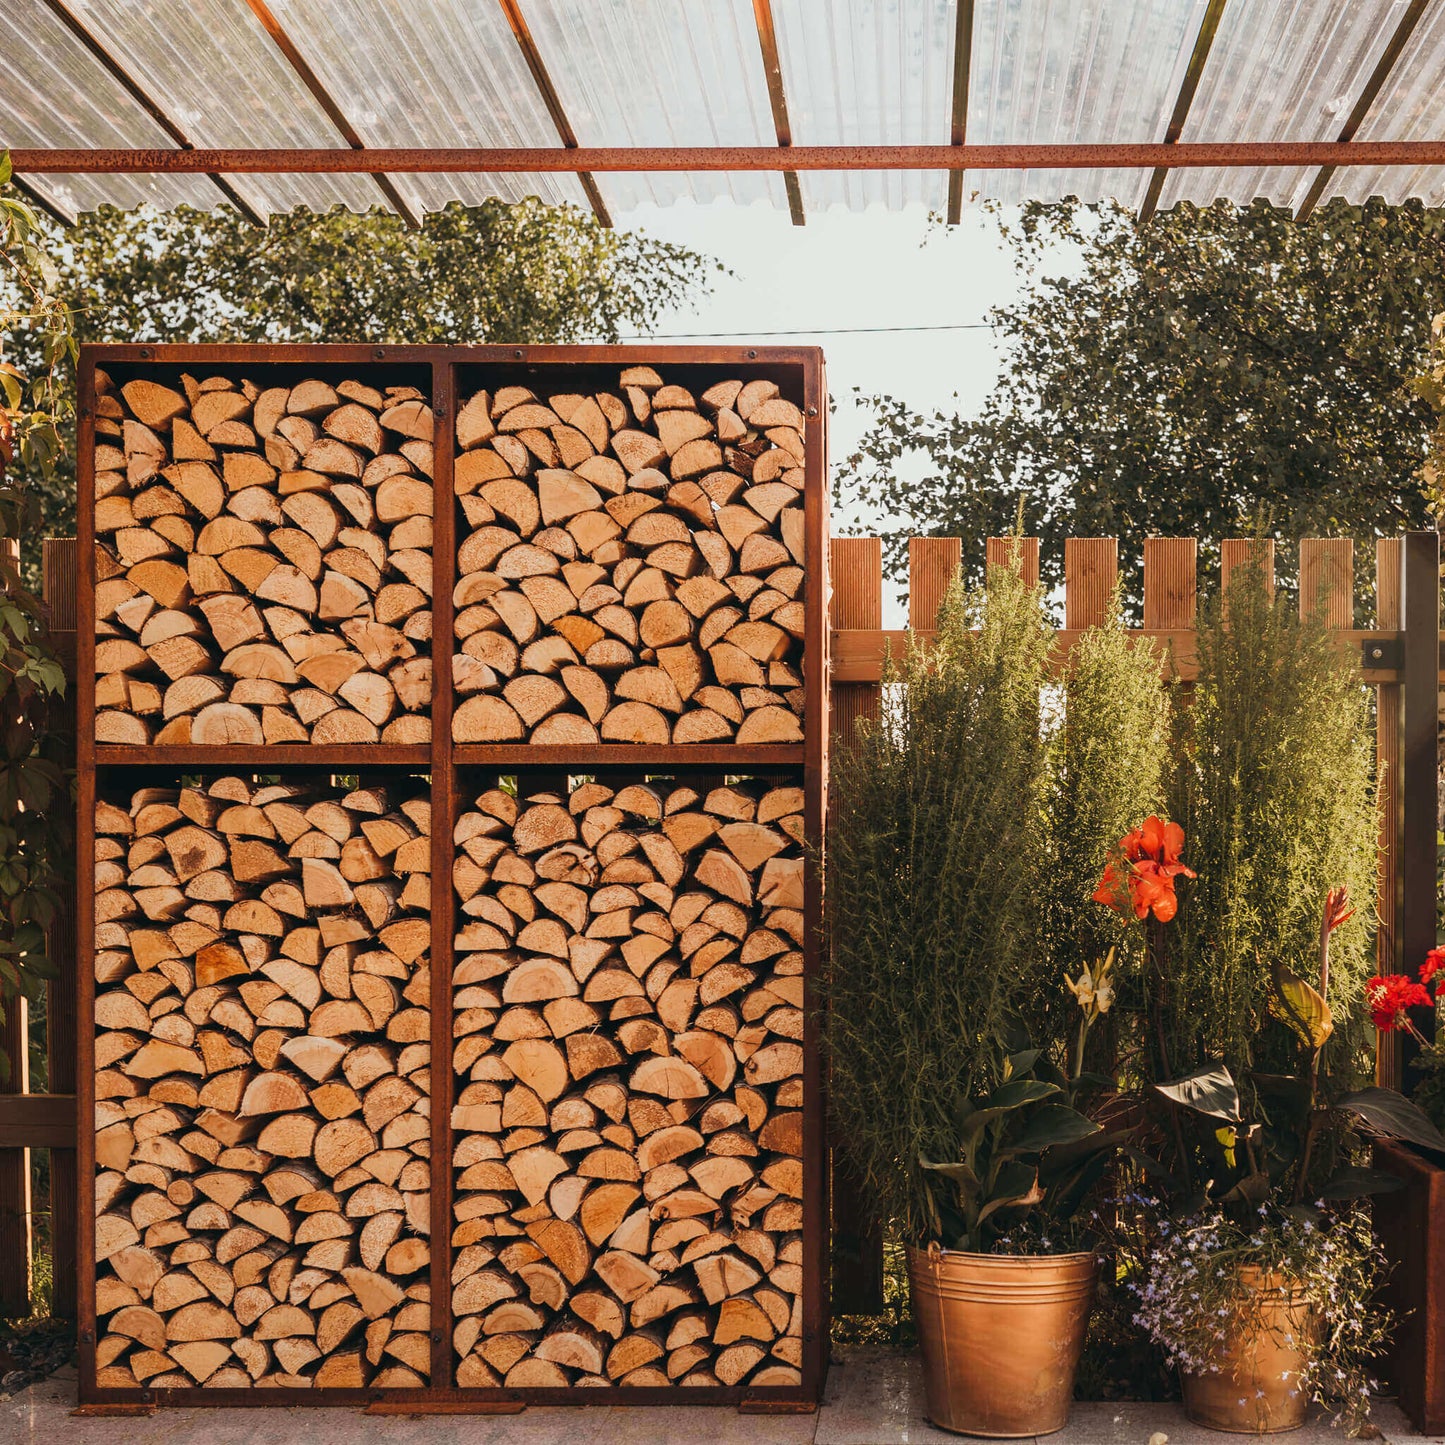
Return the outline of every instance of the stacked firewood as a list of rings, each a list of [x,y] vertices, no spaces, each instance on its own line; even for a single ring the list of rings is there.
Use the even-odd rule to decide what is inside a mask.
[[[265,388],[225,376],[179,378],[179,389],[145,378],[116,387],[97,371],[95,471],[97,742],[104,744],[425,743],[430,737],[433,413],[422,393],[409,385],[377,389],[358,381],[308,380]]]
[[[96,807],[95,1095],[97,1384],[101,1387],[420,1387],[430,1374],[429,1201],[429,800],[415,785],[354,790],[261,783],[232,775],[199,787],[144,788]]]
[[[804,415],[769,381],[722,380],[696,396],[644,365],[623,369],[616,391],[546,395],[515,384],[473,394],[458,413],[455,483],[462,511],[457,562],[454,738],[467,743],[800,743],[804,609]]]
[[[611,787],[579,781],[568,794],[483,792],[457,822],[454,878],[462,913],[454,974],[455,1166],[452,1303],[459,1386],[798,1386],[802,1343],[803,898],[802,789],[745,783],[700,792],[682,783]]]

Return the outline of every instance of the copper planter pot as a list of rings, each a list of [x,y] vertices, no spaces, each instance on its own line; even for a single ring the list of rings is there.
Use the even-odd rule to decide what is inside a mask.
[[[923,1356],[928,1419],[943,1429],[976,1436],[1012,1438],[1049,1434],[1066,1425],[1096,1285],[1099,1261],[1090,1253],[1021,1258],[934,1249],[908,1251],[912,1304]]]
[[[1310,1315],[1302,1294],[1282,1277],[1250,1268],[1241,1270],[1241,1283],[1258,1294],[1249,1320],[1229,1338],[1217,1357],[1218,1370],[1200,1374],[1181,1373],[1184,1413],[1193,1422],[1218,1431],[1249,1434],[1280,1433],[1300,1428],[1306,1421],[1308,1401],[1300,1379],[1306,1365]]]

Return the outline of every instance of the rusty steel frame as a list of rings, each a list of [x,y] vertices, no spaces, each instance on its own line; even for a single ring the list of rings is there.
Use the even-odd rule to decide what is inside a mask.
[[[1202,21],[1165,133],[1164,144],[1177,146],[1194,100],[1228,0],[1211,0]],[[1158,166],[1153,173],[1137,218],[1141,223],[1149,220],[1157,208],[1167,176],[1168,166]]]
[[[1333,141],[943,145],[733,147],[318,148],[242,149],[15,148],[10,151],[15,171],[25,174],[128,174],[132,173],[331,174],[468,174],[612,172],[783,172],[787,171],[1111,169],[1299,167],[1357,165],[1387,167],[1445,165],[1445,139],[1348,142]]]
[[[521,9],[520,0],[497,0],[510,27],[564,148],[578,149],[579,143]],[[588,171],[577,172],[579,182],[599,223],[608,229],[614,224],[594,177]]]
[[[1412,0],[1361,92],[1337,138],[1340,143],[1351,143],[1387,81],[1431,0]],[[1318,172],[1297,213],[1297,220],[1306,220],[1317,206],[1337,168],[1333,165],[1326,165]]]
[[[194,149],[194,144],[182,129],[132,75],[101,39],[71,8],[65,0],[43,0],[47,7],[81,45],[169,137],[183,149]],[[264,225],[262,217],[220,173],[208,173],[213,184],[253,225]]]
[[[779,149],[791,149],[792,135],[771,0],[753,0],[755,22],[761,51],[771,110]],[[806,219],[797,170],[784,170],[783,177],[791,218],[794,225],[804,225]]]
[[[952,81],[950,143],[957,148],[965,147],[967,135],[967,117],[970,89],[974,19],[974,0],[956,0],[954,56]],[[963,194],[964,170],[960,167],[949,170],[946,219],[948,225],[957,225],[961,219]]]
[[[452,833],[461,776],[479,766],[496,772],[553,776],[560,770],[785,774],[803,781],[808,886],[805,897],[805,1013],[812,1020],[821,1006],[822,900],[818,866],[826,807],[830,636],[827,620],[827,394],[822,352],[812,347],[691,346],[89,345],[82,346],[78,372],[77,617],[93,620],[95,576],[94,458],[97,366],[123,374],[172,374],[182,368],[298,367],[429,368],[437,427],[434,484],[438,496],[450,496],[458,393],[464,378],[500,370],[560,381],[577,368],[647,363],[677,369],[709,367],[778,381],[805,413],[806,476],[804,511],[808,579],[804,636],[806,703],[802,746],[757,747],[599,745],[583,749],[455,744],[451,737],[450,667],[433,667],[432,742],[416,746],[389,745],[131,748],[95,745],[94,621],[77,630],[77,1090],[79,1206],[77,1257],[81,1405],[93,1413],[147,1412],[155,1406],[367,1406],[369,1413],[514,1413],[529,1404],[734,1405],[748,1412],[796,1412],[817,1408],[826,1375],[829,1307],[827,1287],[828,1225],[824,1074],[819,1030],[809,1027],[804,1042],[803,1380],[796,1386],[475,1389],[454,1387],[450,1308],[450,1232],[454,1179],[452,1159],[451,982],[453,951]],[[239,768],[316,772],[369,769],[413,776],[429,772],[432,803],[432,1158],[449,1162],[432,1177],[432,1379],[421,1389],[322,1388],[309,1390],[100,1388],[96,1384],[95,1133],[95,1048],[94,813],[98,790],[142,779]],[[434,635],[450,637],[456,568],[455,508],[439,507],[433,553]],[[63,1128],[72,1106],[57,1099],[42,1122],[47,1136]],[[0,1107],[0,1128],[17,1123]]]
[[[244,0],[255,18],[280,51],[296,75],[317,102],[353,152],[365,150],[365,143],[324,84],[311,67],[285,29],[276,18],[265,0]],[[376,183],[388,203],[411,229],[421,229],[421,219],[405,199],[389,176],[380,172],[370,172],[376,174]]]

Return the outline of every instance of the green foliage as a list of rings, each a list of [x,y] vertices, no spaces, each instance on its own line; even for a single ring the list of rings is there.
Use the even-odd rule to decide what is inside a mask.
[[[410,230],[398,216],[379,212],[361,215],[338,209],[321,216],[301,211],[273,217],[263,231],[232,210],[122,213],[108,207],[82,216],[58,253],[60,283],[76,314],[76,331],[81,341],[180,342],[558,343],[617,340],[625,331],[644,332],[667,310],[694,295],[720,267],[693,252],[629,231],[604,229],[586,212],[531,200],[515,205],[452,206],[427,216],[421,231]],[[72,526],[72,476],[63,470],[50,485],[36,479],[44,494],[47,535],[57,535]]]
[[[991,313],[996,334],[1006,347],[1004,373],[977,417],[919,413],[898,398],[872,397],[873,426],[837,475],[839,497],[899,519],[899,537],[924,533],[963,537],[963,558],[983,557],[983,538],[1008,532],[1022,500],[1029,531],[1042,537],[1046,582],[1058,583],[1064,537],[1118,535],[1130,600],[1137,602],[1143,539],[1149,535],[1198,536],[1208,566],[1222,537],[1248,534],[1255,516],[1266,514],[1282,536],[1394,533],[1426,521],[1426,499],[1416,475],[1432,428],[1431,408],[1407,383],[1425,355],[1430,316],[1445,308],[1445,212],[1407,206],[1329,204],[1302,222],[1269,205],[1173,208],[1140,227],[1127,209],[1065,202],[1029,204],[1002,232],[1025,279],[1020,300]],[[1060,275],[1043,270],[1053,242],[1080,261]],[[922,479],[903,460],[920,452],[926,466]],[[901,546],[889,552],[893,567],[904,564]]]
[[[954,584],[941,610],[934,647],[912,646],[899,664],[889,663],[883,719],[865,724],[833,760],[831,785],[836,806],[829,844],[832,963],[828,984],[831,1098],[854,1165],[883,1212],[911,1242],[927,1238],[932,1220],[930,1193],[917,1160],[959,1158],[958,1101],[987,1094],[1002,1081],[1005,1036],[1020,980],[1030,968],[1033,912],[1041,849],[1039,810],[1046,747],[1039,726],[1039,694],[1045,680],[1049,643],[1037,595],[1000,568],[986,600]]]
[[[1060,988],[1060,978],[1117,950],[1124,974],[1137,965],[1142,951],[1139,930],[1091,898],[1099,878],[1120,838],[1161,807],[1168,740],[1168,710],[1161,681],[1159,655],[1151,648],[1130,643],[1116,605],[1106,625],[1084,631],[1073,647],[1061,679],[1062,719],[1055,719],[1045,800],[1046,872],[1037,902],[1041,944],[1030,1009],[1030,1028],[1041,1038],[1060,1038],[1078,1012],[1076,1002]]]
[[[1344,1087],[1366,1068],[1362,989],[1373,968],[1371,904],[1375,891],[1378,818],[1367,690],[1317,614],[1302,620],[1286,599],[1268,595],[1258,568],[1238,570],[1227,597],[1216,601],[1198,635],[1198,680],[1180,694],[1176,725],[1182,753],[1171,786],[1170,815],[1186,829],[1188,860],[1199,876],[1181,891],[1178,917],[1166,930],[1160,968],[1169,1071],[1166,1078],[1218,1060],[1246,1084],[1254,1072],[1289,1073],[1296,1061],[1300,1041],[1271,1008],[1276,979],[1289,972],[1310,979],[1318,974],[1320,911],[1329,888],[1346,887],[1356,913],[1332,934],[1328,997],[1336,1024],[1321,1053],[1321,1072]]]
[[[0,742],[0,1007],[7,1007],[20,991],[37,998],[53,971],[44,936],[59,901],[58,886],[67,868],[69,793],[63,700],[65,680],[60,661],[43,636],[44,607],[8,556],[0,557]],[[76,355],[71,313],[58,294],[57,279],[34,211],[10,188],[8,154],[0,159],[0,536],[15,539],[35,534],[37,501],[26,477],[52,475],[63,452],[62,430],[72,411],[61,375]],[[22,369],[5,357],[23,345],[34,364]],[[0,1071],[10,1064],[0,1055]]]

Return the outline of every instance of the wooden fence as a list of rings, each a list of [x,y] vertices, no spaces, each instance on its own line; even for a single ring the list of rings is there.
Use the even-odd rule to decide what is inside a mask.
[[[1441,658],[1439,537],[1430,531],[1375,542],[1374,628],[1355,629],[1355,544],[1347,538],[1305,539],[1299,543],[1299,595],[1305,612],[1324,599],[1327,623],[1359,664],[1362,681],[1378,688],[1377,754],[1384,776],[1379,951],[1380,969],[1392,972],[1419,961],[1436,942],[1437,704]],[[831,543],[832,747],[844,746],[857,718],[876,713],[884,653],[900,654],[911,634],[928,637],[948,583],[961,567],[962,542],[955,538],[914,538],[908,552],[908,631],[882,628],[882,544],[878,538],[833,538]],[[1131,635],[1167,644],[1165,654],[1176,675],[1186,680],[1194,674],[1199,582],[1197,543],[1193,538],[1150,538],[1144,543],[1142,626]],[[840,1149],[834,1148],[832,1211],[832,1308],[835,1313],[872,1313],[883,1309],[882,1235]],[[1118,572],[1118,543],[1113,538],[1078,538],[1065,541],[1064,627],[1055,634],[1061,656],[1084,629],[1104,621]],[[987,544],[987,565],[1006,565],[1016,557],[1028,581],[1039,578],[1039,540],[991,539]],[[1274,543],[1237,539],[1222,543],[1220,585],[1260,547],[1259,564],[1273,586]],[[1381,1080],[1399,1076],[1396,1056],[1382,1055]]]
[[[1375,542],[1374,628],[1354,629],[1356,546],[1348,539],[1306,539],[1299,549],[1300,595],[1307,605],[1323,591],[1330,624],[1360,665],[1362,681],[1378,688],[1378,755],[1385,772],[1380,950],[1382,969],[1420,958],[1435,942],[1436,877],[1437,705],[1441,654],[1439,537],[1427,531]],[[75,1238],[78,1189],[91,1186],[75,1175],[75,915],[67,908],[52,933],[51,949],[63,972],[47,993],[48,1093],[31,1094],[25,1065],[27,1024],[23,1007],[10,1009],[0,1044],[17,1064],[0,1094],[0,1318],[26,1315],[30,1309],[34,1249],[30,1151],[49,1150],[54,1313],[73,1318],[76,1310]],[[835,740],[845,741],[856,718],[875,711],[885,650],[901,651],[910,633],[883,630],[882,544],[877,538],[837,538],[831,541],[832,729]],[[1134,635],[1167,642],[1174,666],[1185,679],[1193,670],[1198,583],[1197,542],[1188,538],[1151,538],[1144,544],[1142,625]],[[841,1158],[835,1158],[833,1187],[834,1311],[874,1312],[882,1307],[882,1234]],[[1057,634],[1057,647],[1067,649],[1080,630],[1102,621],[1119,568],[1115,539],[1069,539],[1065,545],[1064,627]],[[927,636],[949,581],[959,568],[963,544],[954,538],[920,538],[909,542],[908,628]],[[44,593],[51,608],[54,640],[65,656],[74,657],[75,542],[61,538],[44,543]],[[990,563],[1018,555],[1027,577],[1038,578],[1038,539],[1024,539],[1017,553],[1011,540],[988,542]],[[1237,539],[1222,544],[1224,578],[1259,544]],[[1260,563],[1273,577],[1274,545],[1266,541]]]

